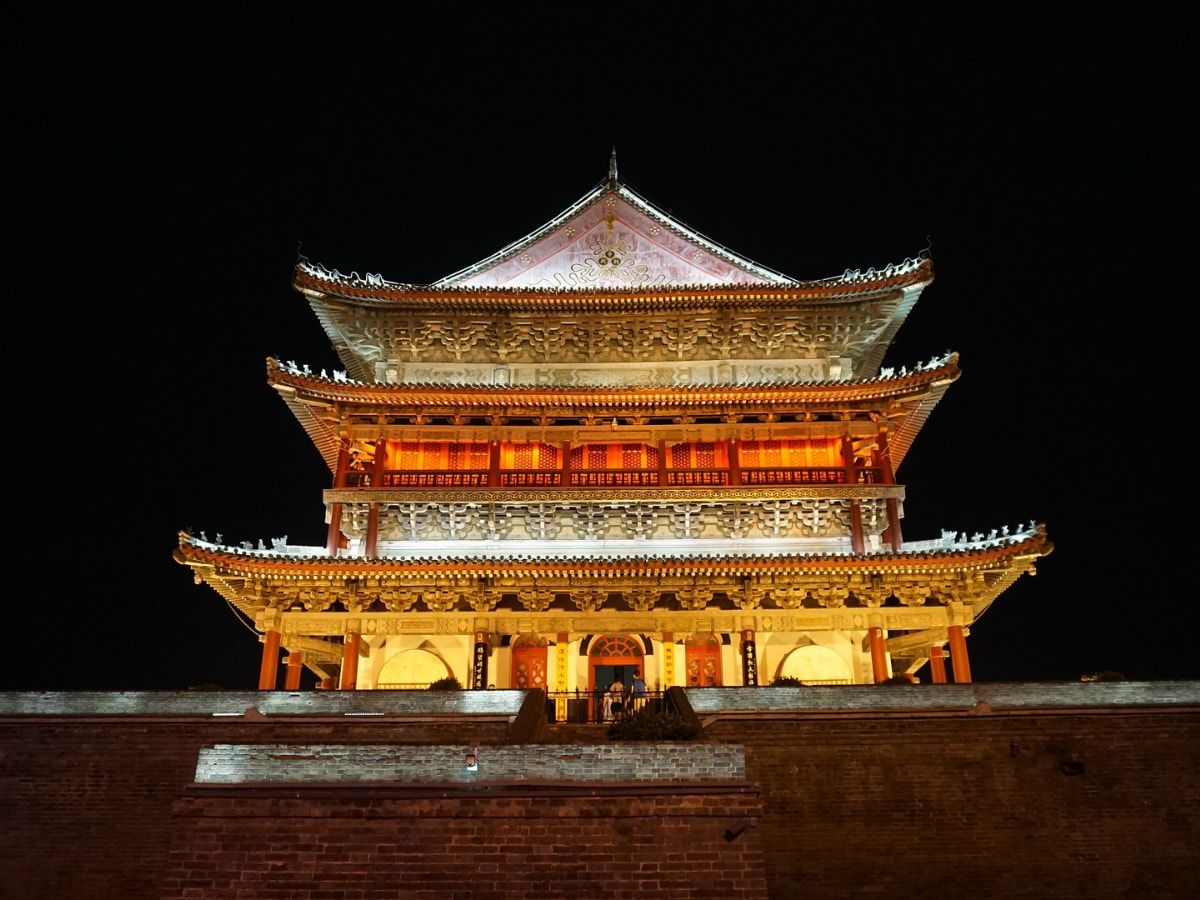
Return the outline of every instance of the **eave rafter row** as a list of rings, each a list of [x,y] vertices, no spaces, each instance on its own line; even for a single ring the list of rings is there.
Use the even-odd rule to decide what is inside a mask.
[[[865,380],[815,384],[698,385],[664,388],[593,387],[545,389],[525,386],[488,386],[388,385],[347,381],[287,366],[272,358],[267,359],[268,381],[278,389],[293,391],[316,402],[361,404],[372,406],[444,407],[450,409],[598,409],[610,410],[615,407],[676,409],[700,406],[751,408],[875,402],[902,402],[924,395],[931,387],[944,385],[959,377],[958,354],[952,353],[928,366],[897,376],[893,374]]]
[[[540,614],[552,609],[581,612],[741,610],[750,611],[797,611],[821,609],[917,609],[929,607],[968,607],[979,613],[1022,573],[1001,568],[989,570],[945,570],[934,573],[845,573],[838,577],[816,571],[760,574],[750,577],[733,573],[701,575],[679,572],[654,574],[622,572],[600,579],[574,574],[477,578],[455,573],[426,573],[422,576],[294,579],[276,574],[236,580],[223,580],[210,573],[203,578],[223,593],[234,593],[234,604],[248,617],[258,621],[271,614],[324,612],[353,614],[491,612],[500,607]]]
[[[932,260],[925,258],[894,271],[795,283],[795,286],[763,285],[704,287],[673,286],[630,289],[603,288],[562,290],[553,288],[441,287],[389,283],[375,277],[369,282],[304,263],[298,264],[293,275],[293,287],[307,295],[337,297],[362,303],[404,307],[484,310],[523,309],[561,309],[567,302],[574,309],[617,310],[687,308],[699,305],[719,306],[752,304],[766,307],[808,302],[854,302],[865,296],[888,293],[932,282]]]

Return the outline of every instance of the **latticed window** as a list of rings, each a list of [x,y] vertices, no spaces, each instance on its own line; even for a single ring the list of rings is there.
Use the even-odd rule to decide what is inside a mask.
[[[686,442],[672,445],[669,450],[671,467],[678,469],[700,468],[709,469],[717,467],[723,468],[728,466],[728,452],[725,443],[718,444],[714,442]]]
[[[410,471],[459,470],[486,469],[488,465],[489,448],[487,442],[472,442],[468,443],[423,441],[387,441],[385,448],[385,468]]]
[[[413,470],[421,468],[421,444],[417,442],[402,442],[398,444],[399,455],[398,464],[394,465],[391,458],[392,442],[388,442],[387,449],[389,453],[387,468],[396,468]]]
[[[592,644],[589,655],[595,657],[643,657],[643,650],[639,641],[628,635],[621,634],[617,635],[605,635],[600,637]]]
[[[589,444],[571,449],[570,462],[572,468],[594,470],[617,469],[634,470],[657,469],[660,459],[658,448],[644,443],[613,443],[609,444]]]
[[[739,444],[740,465],[748,468],[781,466],[790,467],[836,467],[842,465],[841,440],[837,438],[816,437],[806,440],[793,439],[785,440],[747,440]]]
[[[504,442],[501,446],[500,464],[502,469],[532,470],[545,469],[557,469],[560,465],[560,451],[558,447],[540,442],[516,443]]]

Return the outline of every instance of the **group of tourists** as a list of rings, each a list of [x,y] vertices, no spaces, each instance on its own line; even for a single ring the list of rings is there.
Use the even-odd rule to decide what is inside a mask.
[[[623,716],[626,711],[632,712],[639,710],[644,707],[646,699],[646,684],[639,670],[634,670],[631,686],[627,694],[625,686],[619,677],[604,691],[602,706],[602,717],[604,722],[610,722]]]

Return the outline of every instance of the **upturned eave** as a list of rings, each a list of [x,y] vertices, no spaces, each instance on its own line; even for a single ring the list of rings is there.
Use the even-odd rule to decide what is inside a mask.
[[[783,284],[694,285],[628,288],[558,288],[433,286],[387,282],[373,277],[347,276],[303,261],[294,268],[292,286],[314,302],[337,301],[399,309],[434,311],[566,311],[622,313],[644,311],[738,308],[786,308],[803,305],[846,304],[894,296],[902,291],[925,286],[933,282],[932,259],[925,257],[898,266],[850,272],[831,278]]]
[[[868,554],[738,554],[660,556],[618,559],[543,557],[538,559],[522,553],[506,558],[459,555],[440,555],[421,558],[293,557],[285,554],[252,552],[198,542],[181,532],[175,559],[181,564],[220,575],[241,578],[357,579],[368,576],[400,582],[415,577],[495,578],[514,577],[548,578],[747,577],[794,574],[829,576],[870,573],[930,577],[1015,567],[1023,571],[1054,548],[1041,525],[1020,539],[996,541],[974,549],[905,551]]]

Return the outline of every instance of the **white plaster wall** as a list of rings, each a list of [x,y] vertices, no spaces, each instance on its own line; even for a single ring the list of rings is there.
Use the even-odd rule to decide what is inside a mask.
[[[847,676],[855,683],[859,683],[859,665],[855,651],[855,636],[850,632],[806,631],[802,632],[777,632],[763,633],[759,648],[760,660],[760,684],[769,685],[790,653],[803,643],[809,643],[826,648],[836,653],[845,663]],[[870,661],[868,656],[867,665],[870,673]],[[862,638],[862,634],[858,632],[858,639]]]
[[[365,690],[374,689],[379,681],[379,675],[387,661],[399,653],[408,650],[422,649],[430,652],[442,659],[461,684],[467,686],[471,669],[472,640],[470,636],[456,635],[399,635],[386,637],[381,647],[372,646],[368,659],[360,662],[357,688]]]

